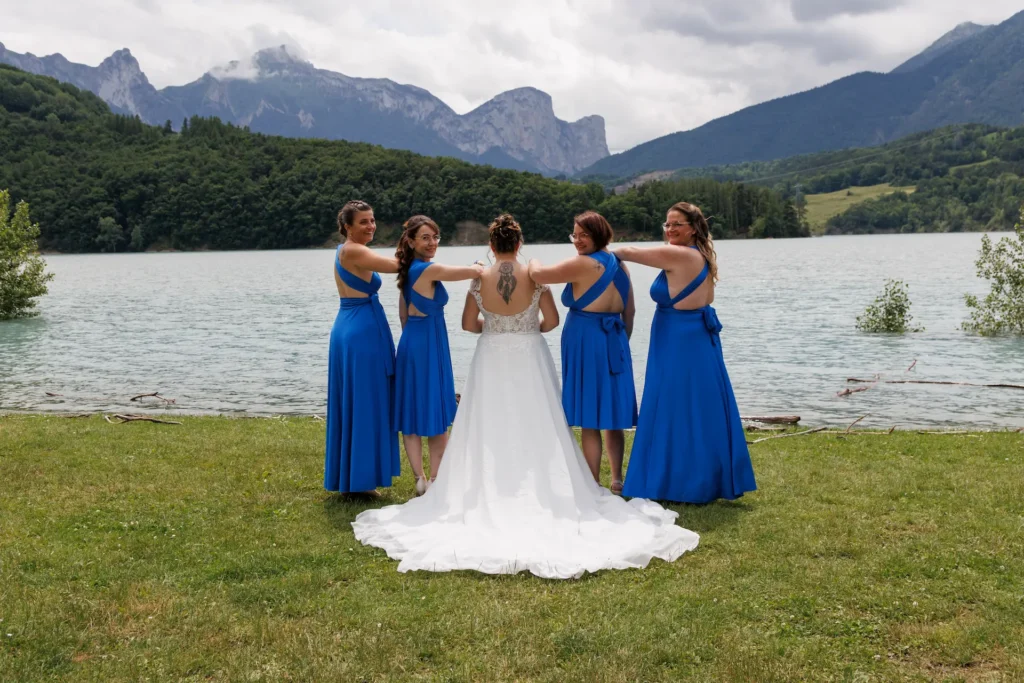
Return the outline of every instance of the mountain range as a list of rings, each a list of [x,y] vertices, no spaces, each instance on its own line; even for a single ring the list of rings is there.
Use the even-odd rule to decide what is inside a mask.
[[[578,175],[609,180],[632,178],[650,172],[750,161],[765,161],[801,154],[881,144],[907,135],[951,124],[978,123],[1015,127],[1024,123],[1024,11],[995,26],[961,24],[920,53],[888,73],[860,72],[814,89],[751,106],[688,131],[673,133],[601,160]]]
[[[59,54],[42,57],[8,51],[0,42],[0,61],[34,74],[49,76],[98,94],[115,112],[139,116],[144,122],[159,125],[169,120],[174,128],[193,115],[210,116],[266,134],[368,142],[434,156],[450,156],[469,161],[553,175],[571,175],[608,155],[603,117],[590,115],[572,123],[556,118],[550,95],[531,87],[504,92],[462,116],[424,89],[384,79],[355,78],[315,67],[283,46],[261,50],[248,60],[213,69],[191,83],[157,90],[149,81],[129,49],[118,50],[96,67],[73,63]]]
[[[99,94],[114,111],[134,115],[153,125],[171,121],[174,128],[191,115],[212,116],[266,134],[361,141],[433,156],[448,156],[499,167],[599,180],[609,185],[648,173],[752,161],[765,161],[803,154],[883,144],[913,133],[953,124],[972,122],[1012,127],[1024,123],[1024,11],[995,26],[963,23],[888,73],[860,72],[816,88],[751,106],[688,131],[672,133],[609,157],[603,118],[592,115],[571,123],[556,118],[549,95],[531,87],[505,92],[462,116],[424,89],[384,79],[356,78],[317,68],[283,46],[261,50],[247,60],[215,68],[189,84],[156,90],[127,48],[117,51],[95,68],[71,62],[59,54],[44,57],[10,52],[0,43],[0,60],[29,72],[53,77]]]

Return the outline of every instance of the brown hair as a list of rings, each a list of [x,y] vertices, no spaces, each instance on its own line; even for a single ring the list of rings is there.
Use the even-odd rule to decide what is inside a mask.
[[[492,250],[497,254],[502,253],[506,254],[515,252],[517,247],[523,243],[523,237],[521,227],[511,214],[503,213],[493,220],[489,227],[489,240]]]
[[[596,250],[599,251],[605,249],[610,242],[612,242],[614,235],[612,227],[606,219],[600,214],[594,211],[589,210],[577,215],[574,219],[574,223],[578,225],[589,234]]]
[[[337,219],[338,231],[343,238],[347,238],[348,234],[347,226],[351,225],[357,213],[373,210],[371,205],[361,200],[351,200],[345,204],[338,214]]]
[[[696,246],[707,262],[709,269],[709,275],[714,283],[718,281],[718,271],[716,254],[708,223],[698,206],[685,202],[679,202],[670,207],[669,211],[677,211],[685,215],[694,230],[693,240]]]
[[[424,215],[416,215],[409,218],[403,225],[403,232],[398,243],[395,254],[399,267],[397,278],[397,285],[400,291],[404,291],[404,287],[408,279],[408,273],[415,256],[415,251],[413,243],[420,228],[424,226],[430,227],[435,235],[440,235],[440,230],[436,223],[430,218]]]

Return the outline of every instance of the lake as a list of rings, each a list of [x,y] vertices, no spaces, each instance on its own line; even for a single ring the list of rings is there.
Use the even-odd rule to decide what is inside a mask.
[[[46,256],[49,269],[56,275],[35,319],[0,323],[0,409],[42,411],[155,410],[166,412],[249,414],[323,414],[325,406],[327,341],[338,305],[332,277],[332,252],[327,250]],[[967,313],[963,293],[984,294],[987,284],[976,277],[974,264],[981,238],[980,234],[931,234],[923,235],[843,236],[796,240],[726,241],[717,242],[721,279],[714,302],[723,323],[723,349],[742,414],[800,414],[804,423],[845,425],[867,414],[861,426],[951,426],[992,428],[1024,426],[1024,391],[963,386],[879,384],[864,392],[838,398],[850,377],[1024,384],[1024,338],[977,338],[957,329]],[[855,319],[892,277],[908,282],[915,321],[926,331],[900,336],[863,334],[855,330]],[[638,394],[642,396],[652,304],[647,291],[657,271],[632,265],[638,307],[632,346]],[[457,388],[461,387],[477,338],[458,329],[467,283],[451,283],[447,316]],[[437,261],[464,264],[487,255],[484,247],[446,247],[442,244]],[[570,256],[574,249],[568,244],[524,247],[523,256],[549,262]],[[386,276],[381,298],[398,340],[397,292],[393,276]],[[130,396],[156,391],[176,401],[172,406],[150,398],[132,404]],[[559,329],[545,335],[557,362]]]

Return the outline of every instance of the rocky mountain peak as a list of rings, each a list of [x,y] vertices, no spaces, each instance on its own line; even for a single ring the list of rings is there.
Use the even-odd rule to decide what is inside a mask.
[[[123,48],[114,52],[100,63],[99,67],[102,71],[109,72],[115,72],[127,77],[140,77],[148,82],[137,60],[127,48]]]
[[[300,65],[309,65],[309,63],[296,54],[297,50],[286,45],[277,46],[261,49],[253,55],[252,60],[255,65],[262,69],[270,69]]]

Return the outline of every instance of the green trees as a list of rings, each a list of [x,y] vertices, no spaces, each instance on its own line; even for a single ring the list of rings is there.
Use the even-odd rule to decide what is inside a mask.
[[[710,216],[715,238],[752,236],[749,230],[758,217],[770,213],[774,217],[766,236],[802,235],[797,215],[774,189],[703,179],[685,179],[653,183],[614,194],[598,185],[561,181],[533,174],[473,165],[451,158],[431,158],[361,143],[268,137],[214,119],[189,118],[177,134],[164,126],[147,126],[134,117],[112,115],[95,95],[6,67],[0,71],[0,187],[9,187],[13,197],[29,201],[42,230],[40,245],[65,252],[140,251],[156,246],[180,249],[252,249],[320,246],[334,237],[337,210],[355,196],[375,206],[382,241],[412,214],[426,213],[448,231],[465,222],[486,223],[503,210],[513,213],[522,223],[528,242],[560,242],[571,229],[573,216],[589,208],[605,213],[621,237],[659,239],[666,209],[678,200],[695,202]]]
[[[0,321],[36,315],[34,299],[47,293],[47,283],[54,275],[44,272],[45,264],[37,252],[38,225],[30,223],[28,203],[22,202],[18,204],[12,217],[10,213],[10,193],[4,189],[0,193]]]
[[[917,332],[923,329],[912,327],[912,317],[910,313],[910,302],[907,285],[902,280],[886,280],[885,290],[866,309],[862,315],[857,317],[857,328],[862,331],[876,333],[891,333],[902,334],[906,332]]]
[[[963,329],[985,335],[1005,333],[1024,335],[1024,208],[1022,206],[1019,219],[1015,226],[1015,236],[1002,238],[994,246],[988,235],[982,236],[982,244],[976,264],[978,276],[991,282],[989,295],[980,300],[971,294],[964,296],[970,312],[970,319],[962,325]]]

